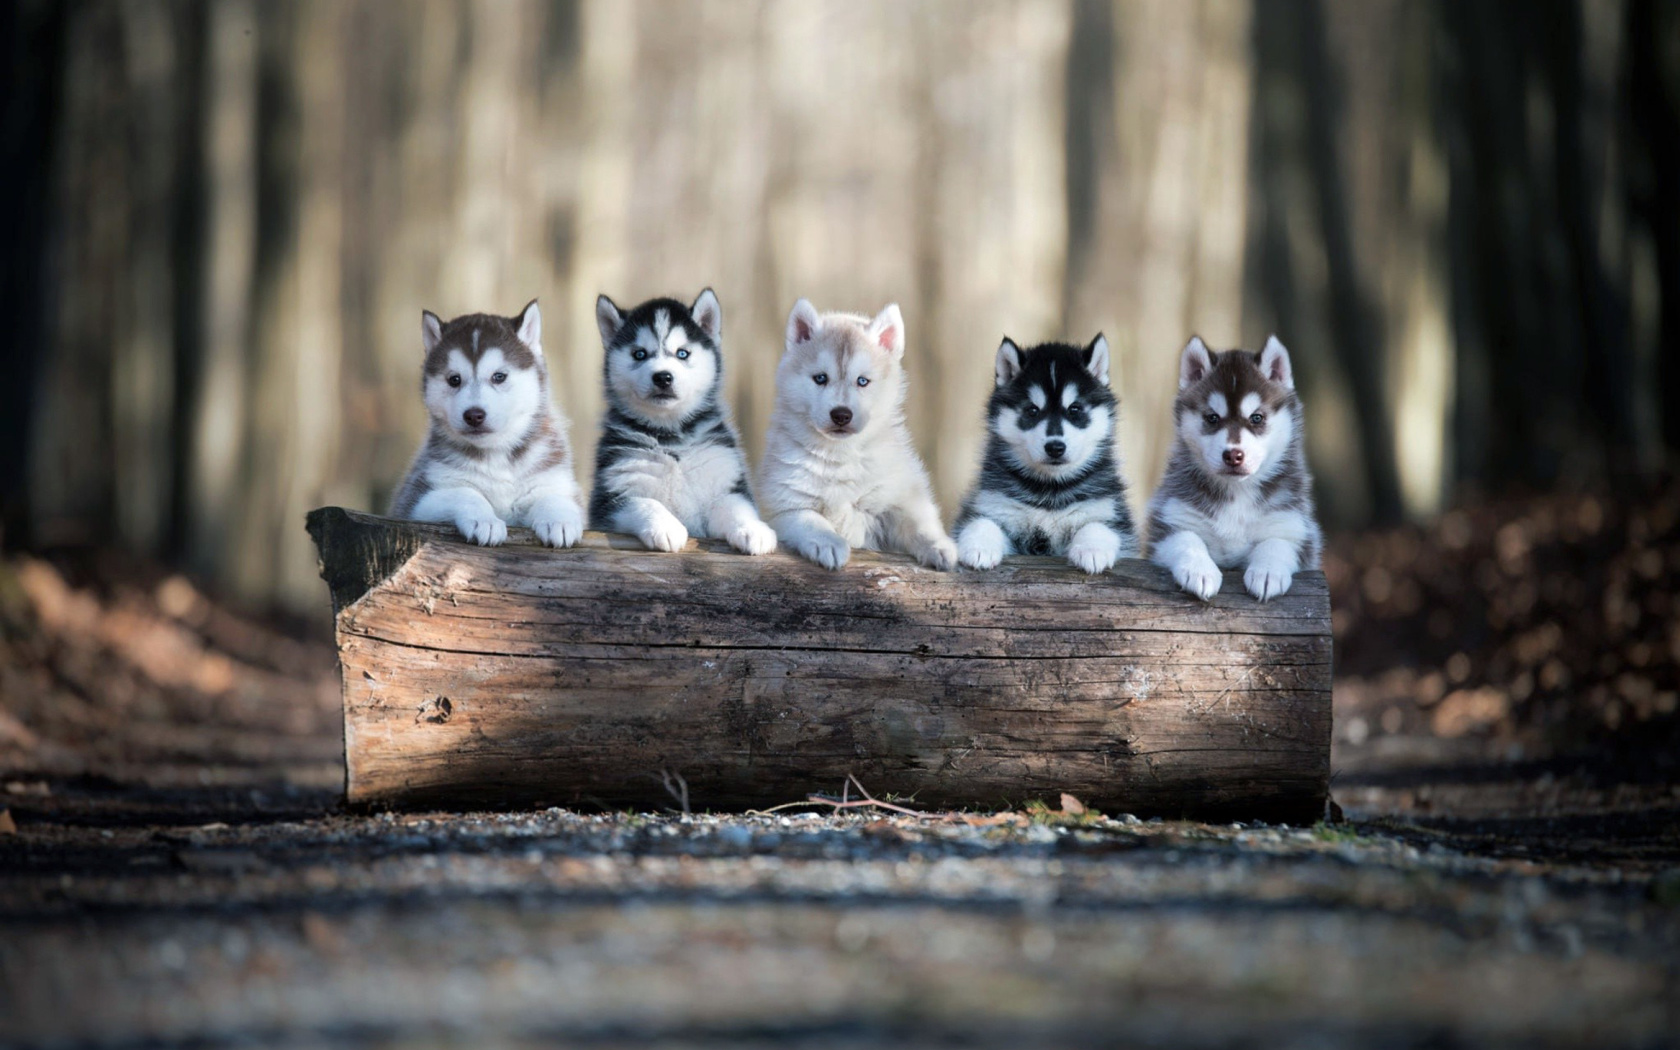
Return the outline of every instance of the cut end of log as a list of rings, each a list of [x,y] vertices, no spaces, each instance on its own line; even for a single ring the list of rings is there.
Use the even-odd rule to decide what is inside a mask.
[[[711,540],[677,554],[645,552],[634,539],[589,532],[576,549],[549,550],[518,529],[503,548],[476,548],[445,528],[324,507],[308,516],[334,603],[344,693],[348,803],[358,806],[502,808],[540,803],[606,807],[671,805],[668,784],[678,778],[695,809],[759,808],[833,790],[854,775],[880,796],[913,797],[918,808],[994,807],[1071,795],[1101,811],[1217,819],[1317,820],[1328,794],[1331,648],[1328,593],[1322,573],[1301,573],[1283,598],[1257,604],[1233,572],[1213,603],[1183,595],[1159,566],[1129,560],[1094,578],[1051,558],[1013,558],[991,572],[935,573],[899,555],[860,551],[841,572],[825,570],[786,553],[746,558]]]

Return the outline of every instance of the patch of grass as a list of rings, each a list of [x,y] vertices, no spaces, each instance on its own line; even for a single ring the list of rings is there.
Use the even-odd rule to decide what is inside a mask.
[[[1357,844],[1366,840],[1362,832],[1350,824],[1332,825],[1321,821],[1312,828],[1312,832],[1315,838],[1323,842],[1335,844]]]
[[[1088,807],[1084,808],[1083,812],[1071,813],[1061,809],[1054,809],[1047,803],[1039,798],[1027,802],[1022,809],[1027,818],[1034,823],[1052,826],[1071,827],[1081,827],[1101,824],[1105,819],[1102,813]]]

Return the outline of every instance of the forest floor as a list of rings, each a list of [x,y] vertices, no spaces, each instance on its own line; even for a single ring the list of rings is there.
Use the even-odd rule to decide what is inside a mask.
[[[1045,810],[950,819],[858,812],[733,816],[568,812],[348,815],[337,807],[343,772],[331,646],[308,630],[281,630],[229,612],[182,579],[102,558],[0,561],[0,1045],[514,1045],[562,1040],[589,1045],[1090,1045],[1127,1041],[1179,1046],[1678,1045],[1680,1034],[1680,490],[1617,502],[1589,496],[1477,503],[1430,526],[1340,538],[1327,561],[1338,635],[1333,793],[1347,820],[1308,828],[1203,824]]]

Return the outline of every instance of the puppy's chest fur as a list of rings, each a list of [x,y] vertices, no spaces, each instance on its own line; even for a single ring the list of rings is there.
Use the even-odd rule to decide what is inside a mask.
[[[965,521],[977,517],[986,517],[1001,527],[1015,552],[1032,555],[1065,555],[1075,535],[1081,528],[1093,523],[1112,525],[1116,518],[1115,496],[1078,500],[1057,508],[1038,506],[1012,498],[1003,492],[982,489],[974,494],[964,517]]]
[[[1194,500],[1175,497],[1162,500],[1156,512],[1157,541],[1174,531],[1187,530],[1200,536],[1214,562],[1224,569],[1241,567],[1259,542],[1268,539],[1283,539],[1303,551],[1303,567],[1316,567],[1317,527],[1310,513],[1287,499],[1266,499],[1258,483],[1239,486],[1213,497]]]
[[[660,442],[647,436],[630,447],[619,448],[610,460],[602,464],[595,483],[618,499],[646,498],[658,501],[675,515],[692,534],[704,535],[709,511],[719,498],[740,490],[744,477],[744,464],[738,448],[703,435],[680,440]]]
[[[797,477],[789,479],[847,542],[855,546],[880,546],[884,541],[884,515],[919,495],[921,471],[909,461],[908,436],[894,429],[862,445],[821,450],[802,448],[796,465]]]
[[[497,515],[505,519],[515,517],[541,488],[555,483],[554,469],[566,463],[568,452],[564,439],[540,417],[532,426],[533,439],[508,451],[491,451],[474,456],[435,436],[427,444],[415,469],[420,484],[404,486],[413,491],[402,511],[406,514],[426,491],[460,487],[475,490],[489,502]]]

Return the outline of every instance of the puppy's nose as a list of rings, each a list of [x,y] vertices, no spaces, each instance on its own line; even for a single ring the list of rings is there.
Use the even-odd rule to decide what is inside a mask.
[[[653,374],[652,378],[654,385],[660,389],[667,389],[671,387],[673,382],[673,374],[668,371],[662,371]]]
[[[475,407],[467,409],[463,413],[463,420],[468,426],[475,427],[481,426],[484,422],[486,418],[486,413],[484,409]]]
[[[830,416],[831,420],[837,425],[842,426],[848,425],[853,419],[853,413],[851,409],[842,406],[831,409]]]
[[[1047,456],[1053,460],[1059,460],[1065,455],[1067,444],[1061,440],[1050,440],[1045,443],[1044,449]]]
[[[1242,465],[1245,458],[1245,454],[1241,448],[1226,448],[1223,453],[1223,460],[1226,465],[1233,467],[1237,467]]]

